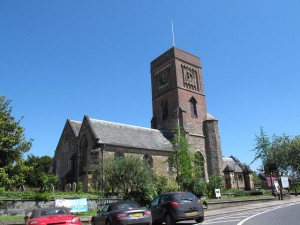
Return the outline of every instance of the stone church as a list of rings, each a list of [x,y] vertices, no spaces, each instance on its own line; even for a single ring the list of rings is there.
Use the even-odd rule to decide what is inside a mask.
[[[81,122],[67,119],[56,149],[50,170],[60,178],[60,189],[64,189],[65,184],[83,182],[85,192],[94,186],[92,174],[100,159],[107,160],[113,157],[125,157],[129,155],[135,155],[147,161],[158,174],[167,176],[174,168],[168,160],[169,156],[174,152],[171,142],[172,132],[178,125],[185,134],[190,145],[190,150],[195,156],[195,165],[203,168],[203,178],[208,180],[211,175],[223,175],[223,164],[221,146],[218,128],[218,121],[207,112],[200,58],[177,48],[173,47],[155,59],[151,63],[152,104],[153,114],[151,121],[151,129],[147,128],[89,118],[86,114]]]

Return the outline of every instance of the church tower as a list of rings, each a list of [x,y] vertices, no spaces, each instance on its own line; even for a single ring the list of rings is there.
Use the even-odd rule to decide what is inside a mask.
[[[151,126],[154,129],[173,131],[178,125],[183,129],[187,136],[190,146],[191,151],[199,161],[204,169],[203,177],[207,179],[211,174],[222,175],[222,157],[220,141],[218,130],[217,121],[207,113],[200,58],[177,48],[173,47],[151,62],[152,101],[153,115]]]

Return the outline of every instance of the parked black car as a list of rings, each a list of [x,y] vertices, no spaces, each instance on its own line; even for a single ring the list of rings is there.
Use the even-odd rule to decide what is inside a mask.
[[[152,225],[152,221],[151,212],[150,210],[146,208],[142,208],[139,204],[133,201],[119,201],[117,202],[105,204],[102,208],[102,210],[99,210],[91,219],[91,224],[94,225],[130,225],[137,224],[148,225]]]
[[[164,222],[168,225],[174,225],[176,222],[186,220],[196,220],[197,223],[200,223],[204,221],[204,210],[200,200],[195,195],[190,192],[172,192],[168,193],[165,193],[158,196],[152,200],[148,206],[151,211],[153,224],[155,223],[160,224]]]

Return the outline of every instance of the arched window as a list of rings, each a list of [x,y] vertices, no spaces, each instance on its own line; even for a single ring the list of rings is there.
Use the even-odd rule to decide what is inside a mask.
[[[88,142],[86,138],[87,137],[83,137],[80,144],[80,152],[79,161],[80,159],[79,164],[79,174],[81,175],[86,173],[87,167],[86,169],[87,163],[87,154]]]
[[[202,178],[205,178],[204,160],[204,158],[202,154],[199,151],[194,154],[195,158],[194,164],[195,166],[195,175]]]
[[[191,117],[196,118],[197,116],[197,102],[195,98],[193,96],[190,100],[190,105]]]
[[[174,164],[174,163],[171,157],[170,159],[169,157],[168,162],[168,171],[170,172],[174,172],[175,171]]]
[[[70,147],[69,146],[69,142],[66,138],[63,145],[63,147],[61,155],[61,159],[60,157],[61,161],[61,166],[60,175],[63,176],[68,172],[70,168],[69,167],[70,162],[69,151]]]
[[[149,154],[145,154],[143,158],[145,164],[148,168],[152,168],[153,166],[153,160],[151,155]]]
[[[162,120],[166,120],[168,117],[168,101],[167,100],[163,100],[161,104],[162,116]]]

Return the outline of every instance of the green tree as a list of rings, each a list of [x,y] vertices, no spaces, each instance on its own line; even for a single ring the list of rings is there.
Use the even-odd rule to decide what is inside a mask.
[[[207,192],[210,198],[211,197],[215,197],[215,189],[220,189],[222,191],[224,188],[224,179],[220,176],[214,175],[209,178],[209,181],[207,185]]]
[[[266,165],[268,162],[268,157],[271,145],[271,142],[269,137],[265,132],[262,126],[260,129],[260,135],[256,135],[255,137],[256,144],[254,149],[252,150],[255,151],[255,157],[253,161],[251,163],[255,162],[256,160],[261,159],[264,165]]]
[[[146,165],[144,161],[137,157],[131,156],[126,157],[121,157],[110,160],[105,160],[105,162],[100,163],[100,167],[95,171],[94,176],[96,182],[104,185],[103,190],[108,194],[116,193],[120,194],[124,198],[129,198],[134,199],[139,202],[144,203],[148,201],[157,195],[156,188],[154,184],[154,172]],[[102,176],[102,171],[104,172],[105,176]]]
[[[31,155],[33,154],[29,154],[27,157],[27,160],[24,161],[24,164],[32,167],[32,171],[26,178],[26,184],[31,187],[42,188],[44,188],[44,184],[45,185],[41,177],[43,177],[48,174],[47,173],[51,165],[52,157],[48,156],[40,156],[42,157]]]
[[[259,178],[257,173],[256,173],[254,170],[252,174],[254,185],[254,187],[260,187],[261,186],[261,182],[260,178]]]
[[[22,158],[23,154],[29,151],[32,145],[32,139],[27,141],[24,134],[25,130],[20,124],[23,117],[19,120],[15,120],[14,116],[12,116],[12,107],[10,106],[11,100],[7,100],[4,96],[0,96],[0,167],[4,167],[8,165],[13,163]]]
[[[14,164],[10,164],[2,168],[3,170],[3,175],[2,172],[0,176],[4,176],[2,182],[0,182],[1,186],[5,188],[6,190],[10,190],[23,189],[25,184],[26,184],[26,178],[32,171],[32,167],[24,164],[24,160],[22,159],[18,159]]]
[[[196,195],[197,195],[200,199],[202,195],[206,192],[208,184],[207,184],[206,180],[201,178],[200,180],[197,176],[194,176],[191,181],[191,187],[189,191],[190,191]]]
[[[38,176],[38,181],[40,189],[45,192],[51,191],[51,185],[56,186],[54,185],[58,182],[59,178],[56,175],[52,174],[41,173],[39,177]]]
[[[177,127],[174,131],[174,137],[172,140],[174,154],[171,155],[169,160],[170,160],[176,169],[177,173],[177,181],[181,189],[185,190],[189,188],[191,184],[191,182],[193,175],[194,165],[193,167],[194,158],[192,154],[190,153],[189,148],[189,144],[184,132],[180,127]]]
[[[173,192],[178,190],[178,185],[176,181],[172,178],[171,177],[159,176],[156,174],[154,174],[154,181],[157,193],[158,194],[164,193],[167,192]]]
[[[261,159],[262,163],[261,171],[262,170],[267,173],[277,172],[281,172],[297,177],[300,175],[300,136],[292,137],[288,136],[284,134],[281,136],[273,135],[271,139],[264,131],[262,127],[260,130],[260,135],[256,137],[256,145],[253,151],[255,151],[255,157],[253,162],[257,160],[257,159]]]

